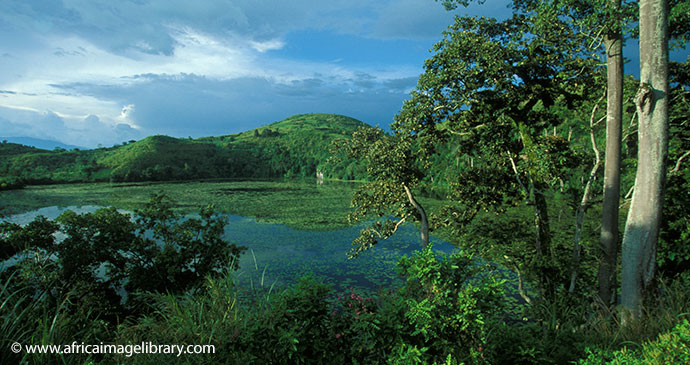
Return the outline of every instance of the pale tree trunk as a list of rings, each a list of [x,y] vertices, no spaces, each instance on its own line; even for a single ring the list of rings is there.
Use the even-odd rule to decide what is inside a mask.
[[[607,59],[607,79],[608,83],[607,102],[606,144],[604,174],[604,186],[602,212],[602,227],[600,233],[600,243],[603,256],[598,270],[599,298],[606,307],[616,303],[616,281],[619,231],[618,225],[620,189],[621,140],[623,95],[623,74],[624,70],[622,54],[622,35],[620,31],[620,22],[617,20],[615,27],[608,32],[604,41]],[[621,0],[610,0],[609,4],[617,9],[621,6]]]
[[[665,172],[665,162],[668,146],[668,40],[667,35],[668,3],[663,0],[640,0],[640,86],[635,100],[639,117],[638,138],[638,163],[633,196],[626,223],[622,246],[622,266],[621,297],[623,324],[629,323],[631,319],[640,318],[644,298],[653,281],[656,263],[656,246],[661,221]]]
[[[415,199],[411,191],[407,185],[403,183],[403,187],[405,191],[409,201],[415,208],[418,212],[420,216],[420,235],[422,248],[426,248],[429,243],[429,230],[428,219],[425,211],[421,204]]]

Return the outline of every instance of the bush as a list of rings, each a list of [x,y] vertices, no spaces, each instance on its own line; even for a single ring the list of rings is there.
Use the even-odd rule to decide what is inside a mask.
[[[147,341],[158,344],[209,344],[215,346],[215,353],[187,355],[183,356],[159,354],[136,354],[136,363],[142,364],[179,363],[205,363],[209,364],[226,363],[247,364],[252,359],[248,352],[233,351],[229,345],[235,342],[243,329],[244,313],[240,312],[235,277],[231,270],[227,270],[221,275],[207,278],[203,286],[195,295],[187,294],[179,296],[171,294],[154,294],[150,295],[156,309],[147,315],[138,319],[129,321],[120,326],[116,343],[124,345],[141,343]],[[122,357],[114,355],[108,357],[113,362],[122,362]]]
[[[223,363],[389,363],[400,364],[424,362],[483,362],[489,324],[500,309],[500,283],[489,276],[476,276],[480,271],[471,258],[461,254],[439,258],[433,250],[429,249],[399,261],[407,282],[404,288],[379,292],[378,297],[364,297],[354,291],[334,296],[330,287],[311,276],[301,278],[299,283],[279,293],[257,290],[241,301],[234,272],[227,270],[224,276],[207,279],[204,288],[193,296],[154,295],[156,309],[143,318],[121,327],[118,343],[137,343],[144,340],[162,343],[214,344],[217,354],[195,357],[194,362]],[[163,355],[138,357],[137,361],[146,363],[160,361]],[[185,364],[189,359],[171,357],[167,361]]]
[[[138,211],[136,221],[112,208],[100,209],[93,213],[82,214],[66,211],[54,222],[39,216],[32,222],[24,226],[7,223],[0,223],[0,246],[3,260],[18,254],[18,262],[0,271],[0,298],[2,317],[12,322],[2,327],[2,343],[16,341],[34,345],[43,344],[60,345],[64,341],[78,340],[87,343],[112,342],[119,324],[137,317],[151,310],[150,292],[182,294],[198,288],[205,278],[216,275],[220,269],[234,270],[242,248],[224,241],[225,218],[216,215],[211,207],[202,210],[198,218],[183,219],[172,213],[172,203],[164,195],[155,195],[145,209]],[[62,358],[57,356],[47,360],[38,355],[25,356],[33,362],[43,363]],[[123,299],[120,292],[124,287],[129,295]],[[214,303],[214,297],[204,298]],[[55,237],[65,237],[58,242]],[[165,331],[177,328],[172,326]]]
[[[323,363],[332,361],[331,354],[334,350],[334,342],[330,335],[330,319],[329,315],[331,307],[328,298],[331,292],[330,287],[309,276],[301,278],[297,285],[269,298],[263,298],[265,303],[254,303],[247,311],[243,331],[233,342],[228,345],[232,353],[242,353],[246,351],[256,363],[299,363],[310,362]]]
[[[683,319],[683,321],[674,327],[671,331],[661,334],[656,340],[645,343],[639,348],[631,347],[633,348],[624,347],[623,349],[611,352],[600,349],[588,349],[589,356],[580,362],[580,364],[633,364],[686,364],[690,363],[690,323],[687,319]]]
[[[0,177],[0,191],[7,190],[21,189],[25,187],[27,183],[24,179],[19,177],[9,176],[7,177]]]
[[[405,323],[407,327],[403,330],[409,337],[404,341],[408,344],[427,349],[423,356],[430,362],[444,362],[451,356],[458,361],[482,362],[484,358],[483,351],[486,347],[487,333],[491,323],[503,312],[503,280],[497,280],[494,276],[485,274],[469,254],[454,253],[448,257],[444,255],[440,259],[430,246],[410,258],[404,258],[398,263],[402,273],[406,278],[406,285],[401,295],[405,298]]]

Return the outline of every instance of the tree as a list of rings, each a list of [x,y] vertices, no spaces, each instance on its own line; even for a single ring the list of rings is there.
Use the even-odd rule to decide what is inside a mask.
[[[640,317],[645,294],[650,288],[654,278],[656,263],[656,247],[661,221],[665,175],[665,163],[668,147],[668,101],[669,95],[668,72],[668,4],[666,0],[641,0],[639,17],[640,29],[640,85],[635,101],[639,118],[638,139],[638,163],[633,196],[626,223],[622,246],[622,262],[621,301],[624,321]]]
[[[618,227],[621,167],[621,142],[623,98],[623,77],[624,73],[621,25],[616,13],[613,13],[605,33],[604,42],[607,64],[607,108],[606,131],[606,146],[604,170],[604,184],[602,214],[602,227],[600,233],[600,241],[603,257],[599,266],[598,277],[599,298],[606,305],[611,305],[615,298],[619,232]],[[615,11],[621,8],[621,0],[608,0],[607,5]]]
[[[630,1],[612,0],[595,0],[585,1],[559,0],[548,1],[514,0],[517,9],[525,13],[534,12],[537,19],[538,26],[548,32],[547,28],[562,27],[578,29],[573,35],[573,42],[581,47],[587,57],[598,58],[596,52],[603,45],[603,53],[606,59],[607,76],[607,109],[602,220],[600,239],[602,258],[600,262],[598,275],[599,295],[603,303],[610,304],[615,289],[618,248],[618,228],[620,189],[621,153],[621,131],[623,112],[623,57],[622,53],[623,27],[631,8]],[[573,257],[578,257],[581,246],[576,238]],[[574,290],[574,281],[577,271],[576,267],[573,272],[570,289]]]
[[[435,55],[425,63],[425,73],[421,75],[416,89],[396,117],[392,127],[397,136],[412,139],[418,151],[417,156],[424,159],[433,154],[440,141],[450,140],[457,145],[457,154],[470,162],[457,170],[451,198],[458,204],[446,210],[443,219],[446,225],[465,226],[481,211],[490,209],[500,211],[526,200],[533,209],[534,240],[528,258],[521,263],[535,274],[541,296],[553,296],[557,286],[556,249],[553,245],[547,202],[547,192],[552,184],[565,176],[579,162],[565,137],[545,135],[545,131],[564,122],[557,106],[569,108],[579,105],[590,91],[595,68],[591,60],[580,57],[579,49],[566,41],[572,38],[572,30],[566,27],[554,29],[552,33],[535,36],[532,19],[522,14],[516,14],[510,19],[499,22],[494,19],[459,17],[444,35],[444,39],[434,47]]]
[[[363,229],[353,243],[354,247],[349,255],[354,258],[361,252],[374,246],[378,241],[392,236],[406,220],[419,222],[421,246],[425,248],[429,243],[429,223],[426,211],[417,199],[413,190],[423,175],[417,164],[419,157],[413,148],[411,139],[404,136],[388,136],[381,128],[361,127],[349,139],[335,140],[333,152],[343,154],[350,159],[356,159],[366,166],[369,182],[361,186],[353,195],[352,204],[356,210],[347,217],[352,223],[375,217],[375,221],[367,227]],[[390,219],[391,215],[398,220]]]
[[[197,286],[208,275],[212,275],[227,267],[237,269],[239,256],[245,248],[226,242],[223,238],[227,218],[215,214],[212,207],[202,208],[198,218],[184,219],[172,211],[173,203],[163,194],[155,194],[143,209],[137,211],[135,220],[128,214],[119,212],[114,208],[103,208],[91,213],[80,214],[67,210],[53,222],[40,216],[25,226],[7,223],[0,224],[0,253],[7,257],[19,252],[25,256],[17,265],[22,275],[48,304],[54,305],[74,294],[73,304],[82,310],[93,309],[89,316],[108,316],[113,322],[128,309],[132,309],[132,294],[139,291],[181,293]],[[124,306],[117,291],[123,287],[130,295]]]

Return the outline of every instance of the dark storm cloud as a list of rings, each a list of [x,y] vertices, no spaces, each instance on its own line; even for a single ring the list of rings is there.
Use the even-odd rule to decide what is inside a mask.
[[[316,77],[284,83],[261,77],[249,77],[226,80],[216,80],[194,75],[169,77],[148,75],[145,82],[124,86],[77,84],[63,85],[59,87],[99,98],[116,99],[121,103],[135,105],[129,117],[146,133],[166,133],[178,136],[197,136],[234,133],[254,128],[298,113],[319,112],[345,114],[370,123],[388,124],[406,96],[402,92],[392,93],[383,87],[367,92],[352,91],[353,84],[331,85]]]

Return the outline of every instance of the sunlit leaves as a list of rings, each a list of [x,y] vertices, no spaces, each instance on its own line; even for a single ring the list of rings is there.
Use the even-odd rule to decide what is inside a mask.
[[[351,140],[343,140],[336,142],[334,152],[356,160],[367,167],[368,183],[363,184],[353,195],[351,204],[355,209],[348,217],[350,224],[370,219],[375,219],[370,225],[362,230],[360,235],[353,243],[354,247],[348,255],[355,258],[360,252],[372,247],[380,241],[391,236],[405,220],[412,222],[420,218],[406,194],[405,187],[414,187],[424,175],[421,169],[419,149],[412,145],[413,139],[397,135],[391,136],[386,134],[379,128],[362,127],[353,133]],[[395,216],[396,221],[389,220]]]

